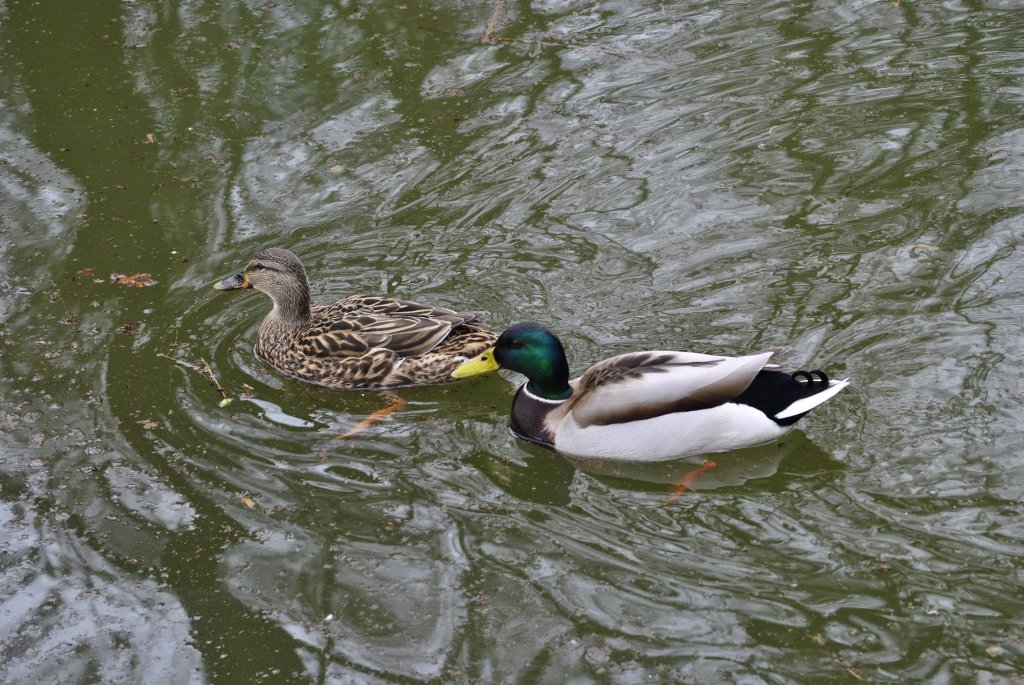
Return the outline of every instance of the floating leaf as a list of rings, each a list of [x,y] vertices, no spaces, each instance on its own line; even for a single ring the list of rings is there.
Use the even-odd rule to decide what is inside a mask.
[[[221,407],[225,407],[231,403],[232,402],[232,398],[228,397],[224,397],[219,403],[220,408]]]
[[[80,270],[79,273],[85,277],[89,277],[93,275],[95,271],[95,269],[91,267],[87,267]]]
[[[329,171],[333,174],[337,174],[341,172],[343,168],[340,164],[333,164],[329,169]]]
[[[130,287],[144,287],[154,285],[156,282],[149,273],[138,273],[130,275],[116,274],[110,274],[110,280],[119,285]]]
[[[239,498],[242,503],[249,509],[254,509],[257,507],[257,503],[249,494],[245,494]]]
[[[137,422],[146,430],[152,430],[158,427],[159,425],[158,423],[150,419],[145,419]]]

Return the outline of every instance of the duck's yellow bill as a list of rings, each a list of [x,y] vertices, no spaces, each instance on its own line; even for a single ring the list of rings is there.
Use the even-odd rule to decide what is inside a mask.
[[[468,361],[464,362],[452,372],[451,377],[458,379],[466,378],[492,372],[498,369],[499,366],[494,357],[494,348],[491,347],[481,354]]]
[[[239,273],[225,279],[214,284],[212,288],[219,290],[227,290],[251,288],[252,287],[245,274]]]

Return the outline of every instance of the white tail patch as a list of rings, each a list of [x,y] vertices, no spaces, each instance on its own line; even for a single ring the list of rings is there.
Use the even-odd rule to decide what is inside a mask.
[[[841,381],[830,381],[830,387],[814,395],[800,399],[790,405],[775,415],[774,419],[783,419],[802,414],[827,401],[839,392],[849,384],[849,379],[845,379]]]

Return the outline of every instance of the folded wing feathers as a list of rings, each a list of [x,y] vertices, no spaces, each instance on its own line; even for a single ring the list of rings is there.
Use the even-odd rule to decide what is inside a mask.
[[[313,315],[325,323],[321,327],[312,329],[307,337],[308,344],[315,350],[318,356],[357,356],[375,348],[385,348],[403,357],[422,355],[436,348],[457,326],[474,321],[482,312],[457,313],[451,310],[396,299],[367,296],[352,296],[329,307],[317,308]]]
[[[629,422],[675,411],[685,411],[711,407],[732,400],[746,388],[771,356],[771,352],[734,358],[672,351],[652,351],[622,355],[608,359],[591,368],[579,381],[579,390],[570,409],[581,426]]]
[[[442,307],[437,307],[399,299],[377,296],[355,295],[343,299],[330,306],[314,308],[317,315],[332,318],[357,316],[362,315],[381,318],[402,317],[442,320],[454,326],[475,321],[487,313],[481,311],[459,312]]]

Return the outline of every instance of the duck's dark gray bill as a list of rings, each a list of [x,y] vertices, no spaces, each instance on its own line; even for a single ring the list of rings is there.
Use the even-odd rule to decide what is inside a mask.
[[[228,290],[250,288],[251,286],[243,274],[239,273],[225,279],[217,283],[215,283],[213,287],[218,290]]]

